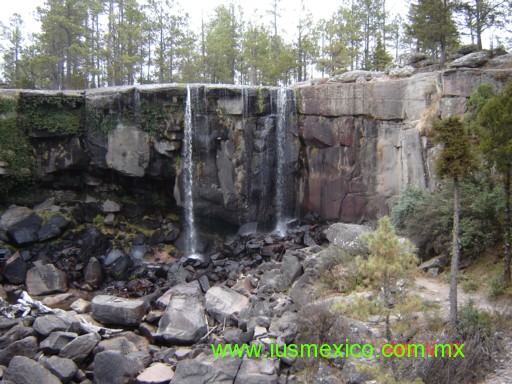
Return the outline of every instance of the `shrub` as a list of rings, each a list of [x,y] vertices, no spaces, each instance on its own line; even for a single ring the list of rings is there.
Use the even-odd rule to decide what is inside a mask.
[[[451,236],[453,215],[452,210],[453,201],[450,187],[450,183],[442,183],[439,189],[433,192],[412,189],[404,191],[393,208],[391,215],[393,223],[401,232],[413,241],[418,248],[419,256],[424,259],[440,254],[451,248]],[[504,210],[504,198],[501,187],[489,173],[482,172],[477,175],[461,183],[461,247],[462,255],[476,258],[482,253],[498,244],[501,239],[502,230],[501,215]]]
[[[482,379],[487,372],[491,371],[495,363],[494,356],[500,347],[494,331],[493,318],[490,314],[475,307],[474,302],[470,301],[459,309],[459,322],[456,335],[451,338],[441,337],[439,343],[459,342],[464,344],[463,352],[465,358],[442,358],[422,359],[414,368],[412,375],[417,375],[423,379],[426,384],[453,384],[475,383]]]
[[[507,286],[506,282],[504,281],[502,277],[495,277],[490,280],[491,296],[492,297],[497,297],[503,294]]]

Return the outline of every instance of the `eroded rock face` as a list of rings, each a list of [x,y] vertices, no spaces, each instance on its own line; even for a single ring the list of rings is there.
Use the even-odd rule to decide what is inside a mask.
[[[445,71],[431,65],[429,73],[417,69],[430,65],[425,56],[416,54],[404,56],[399,68],[388,73],[361,71],[352,71],[333,78],[298,85],[283,92],[277,88],[207,85],[178,86],[172,85],[131,86],[89,90],[64,96],[76,98],[75,107],[62,107],[82,125],[74,132],[47,132],[39,127],[24,127],[31,131],[38,177],[43,184],[61,188],[100,187],[117,178],[136,190],[148,181],[165,183],[178,206],[183,206],[183,165],[181,161],[185,123],[185,107],[188,91],[191,95],[194,196],[195,215],[240,225],[251,221],[275,226],[277,218],[315,213],[322,218],[357,223],[388,213],[397,195],[407,187],[430,188],[435,180],[432,164],[436,154],[424,128],[428,116],[446,117],[465,111],[465,99],[483,82],[500,89],[512,75],[510,54],[491,58],[487,52],[473,52],[451,63]],[[11,241],[18,244],[48,240],[58,235],[58,229],[49,225],[39,234],[36,224],[34,231],[9,232]],[[19,95],[20,101],[63,96],[57,92],[24,92]],[[13,221],[11,213],[0,221],[0,237],[6,237]],[[0,97],[12,97],[12,91],[0,91]],[[176,239],[179,233],[173,233],[168,239]],[[2,173],[9,172],[1,163]],[[26,220],[20,211],[16,216]],[[284,212],[277,213],[280,204]],[[95,215],[84,220],[91,222]],[[286,176],[280,181],[280,172]],[[107,222],[113,224],[112,215]]]

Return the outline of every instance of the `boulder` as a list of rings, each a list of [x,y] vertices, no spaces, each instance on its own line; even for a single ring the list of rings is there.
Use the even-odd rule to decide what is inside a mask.
[[[43,219],[37,215],[33,214],[8,229],[7,233],[11,240],[17,245],[23,245],[31,243],[38,241],[38,236],[37,234],[43,222]]]
[[[47,369],[64,383],[69,383],[75,376],[78,370],[75,362],[69,359],[61,358],[56,356],[52,356],[48,358],[44,358],[40,361],[46,369]]]
[[[365,226],[353,224],[341,223],[335,223],[330,226],[326,232],[326,236],[330,243],[337,247],[353,252],[366,252],[366,246],[360,239],[361,235],[369,232],[369,228]]]
[[[20,222],[26,219],[33,214],[33,211],[28,208],[14,205],[12,205],[0,216],[0,231],[6,231],[13,227]]]
[[[190,282],[176,285],[168,290],[161,296],[156,300],[156,305],[165,309],[168,305],[172,296],[192,296],[198,298],[202,296],[202,291],[198,279]]]
[[[91,287],[96,288],[100,287],[104,280],[104,276],[103,269],[99,261],[95,257],[91,257],[88,262],[85,269],[84,274],[84,279],[85,283],[89,284]]]
[[[13,327],[3,334],[0,338],[0,349],[6,348],[8,346],[12,343],[19,340],[23,339],[27,337],[34,336],[34,330],[30,327],[26,327],[19,323]]]
[[[58,332],[53,332],[45,339],[40,343],[40,348],[44,353],[51,354],[58,354],[65,346],[78,337],[77,333],[70,332],[66,332],[56,331]]]
[[[32,268],[27,272],[26,281],[25,281],[27,288],[29,294],[36,296],[61,292],[66,292],[68,288],[68,281],[66,272],[61,271],[51,264],[44,265]]]
[[[25,282],[27,271],[27,265],[21,256],[19,252],[15,252],[6,262],[3,268],[2,273],[5,278],[12,284],[21,284]]]
[[[77,337],[64,346],[59,352],[59,356],[63,358],[67,358],[79,363],[85,360],[89,355],[93,349],[98,343],[101,339],[98,333],[91,333],[83,335]]]
[[[241,365],[234,384],[277,384],[278,382],[277,370],[274,362],[269,359],[257,359],[244,358]]]
[[[248,298],[229,288],[216,286],[209,289],[205,295],[206,309],[210,315],[216,319],[221,324],[225,323],[230,325],[237,322],[238,314],[243,310],[248,307],[249,303]]]
[[[73,293],[67,293],[57,294],[55,295],[47,296],[42,300],[43,304],[51,308],[56,308],[65,310],[69,310],[72,303],[78,299]]]
[[[128,176],[143,177],[149,164],[150,156],[150,139],[149,134],[141,130],[119,124],[116,129],[112,130],[108,133],[108,148],[106,156],[106,162],[108,167]]]
[[[137,376],[136,380],[138,384],[167,384],[173,380],[174,372],[170,366],[166,364],[162,363],[155,363],[143,371]]]
[[[448,67],[452,68],[456,68],[465,67],[474,68],[481,67],[489,61],[490,55],[488,51],[480,51],[478,52],[473,52],[466,55],[448,64]]]
[[[40,364],[26,357],[20,356],[16,356],[11,361],[4,376],[4,380],[16,384],[32,384],[36,383],[53,384],[61,384],[61,381],[56,376],[51,373]]]
[[[115,249],[110,251],[104,261],[104,265],[105,269],[109,275],[113,278],[117,280],[121,280],[125,278],[129,270],[133,263],[130,257],[121,250]]]
[[[103,203],[102,208],[102,212],[105,213],[116,213],[120,211],[121,209],[121,205],[118,203],[114,201],[110,200],[107,200]]]
[[[122,298],[108,295],[99,295],[94,297],[91,303],[92,315],[94,319],[104,324],[116,324],[130,326],[135,326],[142,322],[142,320],[146,312],[146,305],[143,300]]]
[[[35,336],[30,336],[18,341],[13,342],[6,347],[0,351],[0,364],[6,365],[16,356],[22,356],[30,358],[34,357],[37,352],[38,348],[37,340]]]
[[[45,241],[59,237],[62,233],[62,230],[57,226],[50,223],[46,224],[44,224],[37,232],[37,237],[39,242],[41,242]]]
[[[110,247],[110,243],[106,236],[95,228],[90,228],[80,237],[81,247],[80,253],[83,260],[87,260],[91,257],[99,257],[103,255],[108,249]]]
[[[33,325],[34,330],[39,334],[43,336],[47,336],[54,332],[62,331],[63,332],[72,332],[76,333],[80,331],[80,325],[79,321],[75,318],[71,316],[57,315],[47,315],[36,318]]]
[[[104,351],[95,355],[94,360],[94,376],[96,384],[127,384],[133,382],[135,377],[145,368],[137,359],[117,351]]]
[[[155,336],[160,339],[168,343],[179,344],[192,344],[196,342],[206,334],[207,330],[207,326],[205,316],[205,310],[204,306],[199,298],[195,296],[173,295],[170,300],[168,305],[163,315],[160,319],[157,332]]]
[[[242,360],[237,358],[219,359],[209,355],[208,357],[194,360],[183,360],[178,362],[173,379],[173,383],[188,384],[207,384],[211,383],[222,384],[233,384],[239,370]]]

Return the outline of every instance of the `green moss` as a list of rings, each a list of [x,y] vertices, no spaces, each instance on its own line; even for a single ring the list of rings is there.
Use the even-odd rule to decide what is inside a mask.
[[[17,103],[17,99],[13,98],[0,98],[0,115],[5,114],[11,113],[15,113],[16,111]]]
[[[79,134],[83,131],[84,125],[84,98],[75,96],[22,95],[19,101],[17,109],[22,122],[30,131],[35,130],[42,130],[59,134]]]
[[[19,128],[16,117],[0,119],[0,160],[3,164],[2,168],[6,168],[6,173],[0,177],[0,200],[5,201],[15,193],[29,191],[33,185],[35,180],[35,160],[34,151],[26,135]]]

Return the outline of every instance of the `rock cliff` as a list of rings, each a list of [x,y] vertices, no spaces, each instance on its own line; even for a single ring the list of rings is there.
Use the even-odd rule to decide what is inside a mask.
[[[276,88],[209,85],[159,85],[97,89],[78,92],[0,91],[0,115],[4,130],[15,132],[14,139],[1,144],[0,175],[5,180],[35,164],[38,182],[53,188],[85,190],[89,193],[115,189],[112,184],[121,184],[138,192],[165,191],[167,197],[182,207],[183,183],[181,157],[183,141],[185,104],[190,91],[193,131],[193,173],[195,182],[193,196],[196,215],[238,224],[254,221],[274,225],[279,216],[286,217],[316,213],[322,218],[361,223],[389,211],[396,196],[409,185],[428,189],[436,181],[431,167],[435,151],[429,140],[427,122],[431,116],[445,117],[454,113],[463,113],[466,98],[482,83],[489,83],[499,88],[512,76],[512,58],[489,61],[481,68],[467,68],[462,60],[455,68],[411,74],[414,69],[384,73],[356,71],[331,79],[300,84],[283,91]],[[23,167],[15,155],[28,152]]]

